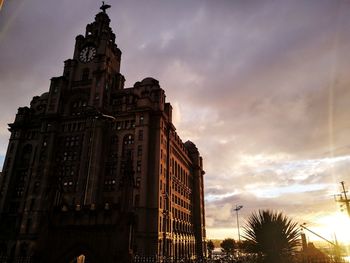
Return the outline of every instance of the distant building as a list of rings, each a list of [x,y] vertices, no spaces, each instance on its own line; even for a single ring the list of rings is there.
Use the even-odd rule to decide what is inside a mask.
[[[15,120],[10,126],[11,135],[0,182],[0,257],[3,262],[48,262],[52,263],[85,262],[129,262],[133,256],[149,256],[181,258],[201,257],[206,255],[205,232],[205,218],[203,188],[203,164],[199,151],[191,141],[183,143],[176,132],[172,120],[172,107],[165,99],[165,92],[154,78],[146,78],[130,88],[124,88],[124,77],[120,72],[121,51],[115,43],[115,35],[109,25],[111,21],[105,11],[109,7],[104,5],[101,12],[97,14],[93,23],[87,25],[85,36],[77,35],[73,58],[65,61],[63,75],[52,78],[49,92],[33,98],[29,107],[19,107]]]
[[[316,248],[314,244],[311,242],[307,243],[305,234],[301,234],[302,246],[301,254],[302,260],[303,263],[329,263],[334,262],[330,257],[320,250]]]

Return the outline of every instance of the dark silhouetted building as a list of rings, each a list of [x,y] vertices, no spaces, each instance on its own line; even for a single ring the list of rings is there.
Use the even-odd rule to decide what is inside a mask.
[[[183,143],[177,134],[172,121],[172,107],[165,99],[165,94],[158,81],[147,77],[130,88],[124,88],[124,77],[120,72],[121,51],[115,43],[115,35],[109,25],[110,20],[103,5],[102,12],[97,14],[93,23],[87,25],[85,35],[77,35],[73,58],[65,61],[63,75],[53,78],[48,92],[33,98],[29,107],[19,107],[14,123],[9,124],[11,135],[0,182],[0,257],[3,262],[48,262],[52,263],[85,262],[128,262],[133,257],[148,256],[182,258],[201,257],[206,254],[202,159],[196,146],[190,141]]]

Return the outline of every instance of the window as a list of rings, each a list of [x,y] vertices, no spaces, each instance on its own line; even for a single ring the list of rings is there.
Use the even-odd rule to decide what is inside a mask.
[[[88,80],[89,78],[89,70],[90,69],[87,68],[83,69],[82,74],[82,80]]]
[[[124,138],[124,143],[125,145],[132,144],[134,143],[134,139],[132,135],[130,133],[128,136],[127,134]]]
[[[144,122],[144,117],[145,116],[141,115],[139,120],[139,124],[142,125]]]
[[[116,125],[118,131],[119,130],[122,128],[122,125],[120,121],[118,121]]]
[[[139,130],[138,137],[138,138],[141,142],[143,139],[143,130]]]
[[[15,191],[14,193],[15,197],[22,197],[24,193],[24,189],[26,184],[27,176],[27,172],[25,171],[21,171],[20,173],[19,171],[18,178],[16,183]]]
[[[137,161],[137,172],[141,172],[141,161]]]
[[[117,183],[115,178],[111,177],[106,177],[104,183],[104,191],[114,191],[115,189],[115,187],[116,183]]]
[[[141,178],[139,177],[137,177],[136,180],[136,187],[140,187],[141,182]]]
[[[71,109],[72,115],[80,115],[82,108],[83,106],[84,108],[87,104],[87,101],[83,99],[79,99],[74,101],[71,103]],[[68,129],[70,130],[69,127]]]
[[[111,144],[114,145],[116,145],[118,142],[118,138],[115,134],[114,136],[112,136],[111,140]]]
[[[135,207],[138,207],[140,203],[140,196],[138,193],[135,197]]]
[[[140,156],[138,157],[142,156],[142,145],[138,145],[137,152],[137,156]]]

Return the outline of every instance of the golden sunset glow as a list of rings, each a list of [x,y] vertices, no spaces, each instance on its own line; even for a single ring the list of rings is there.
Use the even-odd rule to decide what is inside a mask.
[[[330,241],[335,242],[335,238],[339,243],[350,244],[350,219],[346,213],[337,212],[325,217],[315,218],[315,226],[310,225],[310,229],[314,230],[316,232]],[[320,239],[306,232],[311,240],[318,240]]]

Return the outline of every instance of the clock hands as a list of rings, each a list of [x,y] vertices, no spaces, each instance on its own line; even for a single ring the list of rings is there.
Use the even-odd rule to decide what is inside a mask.
[[[90,53],[90,47],[88,47],[86,57],[87,60],[89,60],[89,59],[90,55],[89,57]]]

